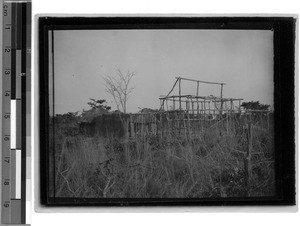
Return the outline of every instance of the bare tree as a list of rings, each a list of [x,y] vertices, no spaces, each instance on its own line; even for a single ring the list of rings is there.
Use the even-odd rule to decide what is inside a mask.
[[[110,94],[114,99],[114,101],[116,104],[118,110],[120,111],[120,105],[123,112],[126,113],[127,107],[127,102],[129,98],[129,96],[132,92],[134,88],[130,86],[130,83],[132,78],[135,74],[134,72],[130,72],[129,70],[125,73],[124,73],[119,69],[117,69],[117,73],[114,75],[107,75],[104,77],[106,89],[106,92]]]

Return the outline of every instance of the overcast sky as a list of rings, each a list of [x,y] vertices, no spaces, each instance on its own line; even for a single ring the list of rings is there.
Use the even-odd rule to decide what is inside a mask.
[[[113,98],[105,90],[103,76],[116,74],[117,68],[125,72],[129,70],[135,72],[135,76],[132,80],[132,84],[135,88],[128,102],[128,112],[136,112],[141,108],[159,108],[159,96],[168,94],[175,81],[175,76],[184,77],[201,80],[226,83],[223,92],[223,97],[242,98],[246,101],[260,101],[261,103],[273,105],[273,31],[241,30],[79,30],[54,32],[55,90],[55,114],[87,110],[89,98],[100,99],[105,99],[114,111],[117,107],[113,102]],[[219,95],[219,87],[208,85],[201,85],[199,95]],[[184,82],[182,94],[196,94],[196,84]]]

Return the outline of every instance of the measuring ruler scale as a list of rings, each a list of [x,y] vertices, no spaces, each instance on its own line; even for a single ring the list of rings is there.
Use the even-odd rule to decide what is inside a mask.
[[[2,18],[3,16],[2,32],[3,36],[2,51],[2,144],[2,154],[1,165],[2,169],[1,200],[1,224],[29,224],[30,218],[30,161],[31,157],[30,130],[30,116],[31,56],[31,1],[3,1]]]

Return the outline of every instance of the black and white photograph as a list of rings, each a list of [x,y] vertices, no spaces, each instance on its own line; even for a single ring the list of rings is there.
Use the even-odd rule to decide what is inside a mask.
[[[0,0],[0,49],[0,75],[0,119],[0,223],[4,225],[97,225],[101,224],[138,226],[169,225],[176,226],[201,224],[222,226],[293,225],[299,221],[299,55],[299,7],[295,0],[275,1],[224,1],[114,0],[110,1],[88,0],[80,1],[38,0]]]
[[[251,27],[246,29],[227,28],[225,22],[212,29],[207,28],[195,29],[188,26],[179,28],[151,27],[110,28],[92,29],[88,26],[83,29],[51,27],[43,35],[47,48],[43,49],[46,62],[43,69],[47,76],[47,84],[46,106],[43,111],[49,116],[44,118],[47,126],[42,129],[47,135],[46,144],[49,152],[45,158],[47,169],[47,195],[54,200],[73,200],[150,199],[245,200],[253,198],[257,200],[271,198],[277,195],[275,139],[274,58],[274,29],[270,27],[261,29]]]

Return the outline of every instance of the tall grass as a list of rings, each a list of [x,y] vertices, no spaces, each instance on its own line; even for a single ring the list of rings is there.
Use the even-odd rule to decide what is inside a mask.
[[[158,136],[149,135],[142,138],[130,139],[119,139],[112,137],[106,138],[94,136],[88,137],[82,134],[75,135],[67,133],[69,124],[61,124],[56,126],[55,145],[55,187],[53,191],[56,197],[124,198],[200,198],[219,197],[272,196],[275,192],[273,135],[266,130],[253,129],[251,158],[250,179],[247,184],[247,178],[245,170],[245,155],[247,151],[247,133],[242,128],[239,132],[226,133],[214,128],[205,130],[203,134],[190,140],[179,136],[167,135],[162,138]]]

